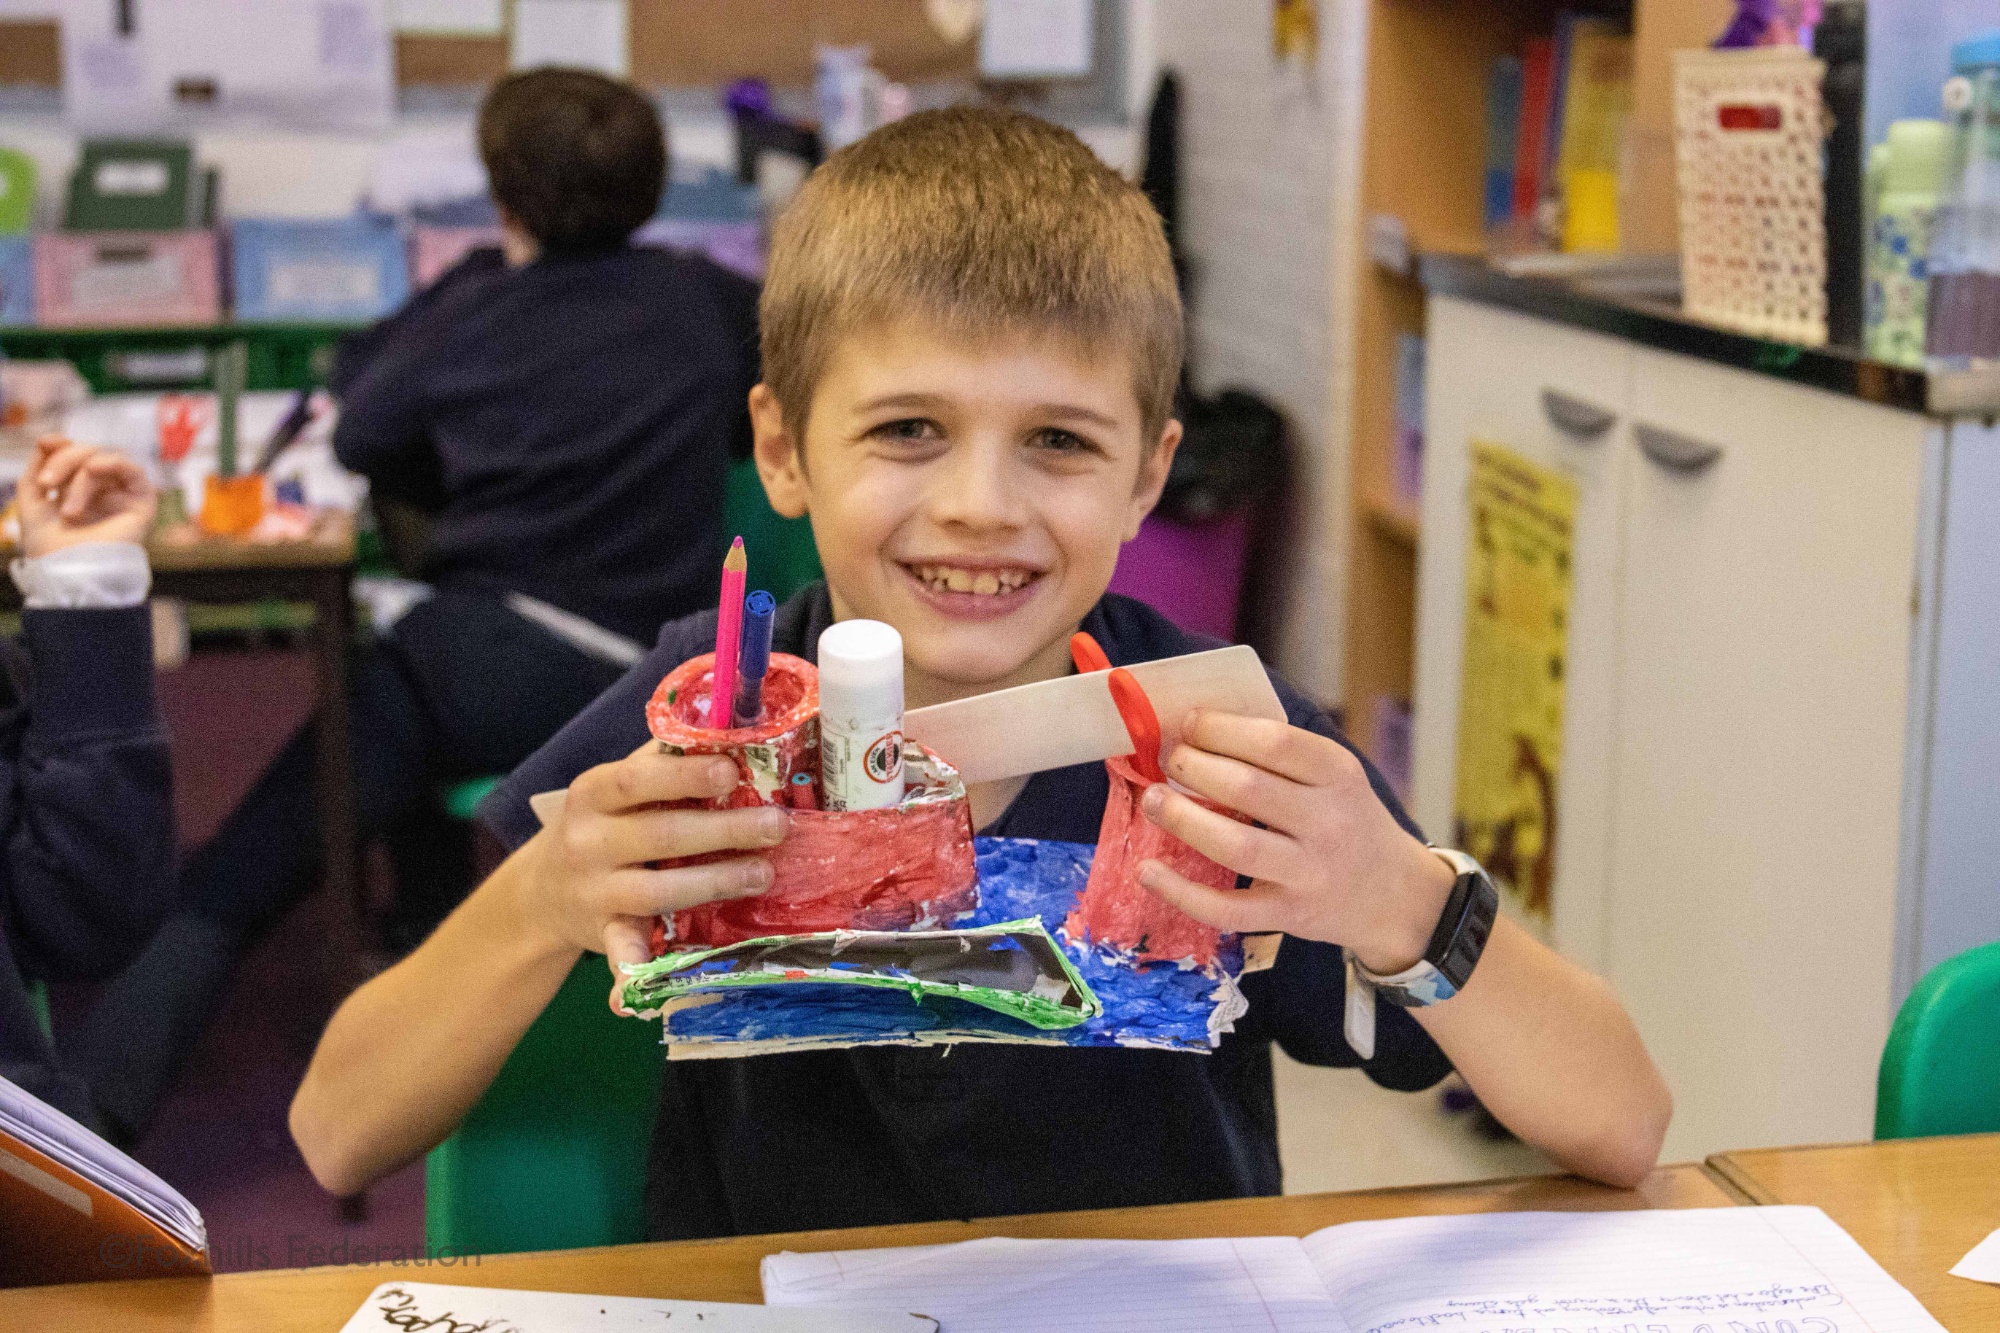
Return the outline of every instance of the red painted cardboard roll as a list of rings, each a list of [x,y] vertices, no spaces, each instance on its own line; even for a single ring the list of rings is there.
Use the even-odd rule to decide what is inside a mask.
[[[1069,938],[1132,953],[1139,962],[1192,960],[1199,967],[1215,962],[1222,933],[1176,909],[1137,883],[1137,867],[1146,860],[1157,860],[1193,882],[1220,889],[1234,889],[1238,876],[1146,819],[1137,805],[1150,783],[1140,776],[1127,757],[1106,760],[1110,789],[1095,856],[1085,890],[1063,925]],[[1243,817],[1196,795],[1190,798],[1239,820]]]
[[[717,808],[794,804],[792,777],[803,772],[818,780],[818,674],[813,664],[790,654],[772,653],[765,682],[763,716],[755,726],[712,730],[708,723],[714,654],[708,652],[682,663],[663,679],[645,709],[650,733],[672,754],[726,754],[736,759],[740,781],[727,797],[682,803]]]
[[[709,904],[675,914],[671,935],[656,931],[656,953],[670,937],[675,943],[727,944],[763,936],[840,930],[901,930],[941,928],[977,905],[977,878],[968,805],[956,771],[912,742],[905,747],[906,798],[899,807],[855,812],[793,811],[790,835],[769,854],[774,882],[763,895]]]
[[[818,777],[817,672],[811,664],[791,655],[773,654],[765,687],[765,719],[758,726],[717,731],[705,728],[713,654],[687,661],[664,679],[646,709],[650,731],[675,754],[723,753],[735,757],[742,780],[727,797],[683,804],[725,808],[777,803],[792,806],[790,835],[768,854],[774,881],[765,894],[692,908],[656,924],[651,945],[656,955],[672,943],[722,945],[763,936],[847,929],[885,930],[924,929],[944,925],[977,905],[977,881],[968,803],[957,771],[919,744],[905,743],[905,798],[898,807],[845,813],[800,808],[793,793],[813,791]],[[733,852],[678,859],[666,865],[691,865],[739,854]]]

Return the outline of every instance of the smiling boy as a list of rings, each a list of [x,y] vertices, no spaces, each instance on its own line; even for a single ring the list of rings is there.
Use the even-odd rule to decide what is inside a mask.
[[[1164,786],[1146,794],[1146,815],[1254,882],[1241,892],[1206,890],[1148,864],[1142,880],[1174,906],[1225,928],[1288,933],[1274,968],[1243,980],[1251,1011],[1212,1055],[995,1045],[831,1051],[669,1064],[648,1177],[649,1228],[660,1239],[1275,1193],[1280,1188],[1270,1046],[1311,1064],[1361,1066],[1378,1084],[1420,1090],[1456,1066],[1503,1123],[1571,1169],[1617,1184],[1633,1184],[1654,1164],[1671,1100],[1609,989],[1501,918],[1457,996],[1419,1008],[1381,1006],[1373,1056],[1363,1061],[1343,1037],[1344,945],[1362,969],[1390,980],[1432,954],[1449,901],[1463,907],[1463,876],[1423,843],[1373,770],[1340,740],[1327,714],[1278,681],[1290,725],[1200,712],[1165,763],[1175,781],[1256,818],[1257,828],[1213,815]],[[827,579],[782,608],[775,646],[810,658],[825,625],[853,616],[885,620],[902,632],[912,708],[1067,673],[1069,635],[1086,629],[1118,664],[1207,648],[1140,604],[1104,594],[1120,549],[1157,499],[1180,436],[1169,412],[1181,354],[1181,312],[1159,222],[1141,196],[1066,132],[1018,114],[962,109],[911,116],[829,159],[778,223],[761,311],[765,381],[750,394],[758,463],[775,508],[811,516]],[[721,794],[736,778],[726,761],[664,755],[646,739],[642,703],[664,673],[713,642],[713,613],[668,624],[651,655],[502,785],[481,813],[515,853],[416,953],[357,992],[334,1018],[292,1109],[293,1134],[322,1184],[349,1193],[441,1140],[470,1107],[583,950],[640,961],[649,918],[703,901],[762,892],[770,873],[758,853],[786,836],[783,810],[659,810],[659,801]],[[1103,766],[1089,764],[971,790],[974,826],[993,835],[1094,841],[1108,791]],[[565,811],[539,831],[526,797],[567,786]],[[722,849],[743,854],[693,868],[648,869],[657,860]]]

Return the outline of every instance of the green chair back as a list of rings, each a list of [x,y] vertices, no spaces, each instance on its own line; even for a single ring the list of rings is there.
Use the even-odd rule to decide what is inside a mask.
[[[663,1054],[658,1023],[615,1017],[607,1006],[610,978],[600,956],[586,955],[518,1045],[478,1105],[426,1161],[426,1239],[433,1250],[457,1254],[560,1249],[638,1241],[644,1234],[642,1198],[647,1147],[658,1100]],[[751,461],[732,465],[725,500],[725,532],[745,538],[749,587],[767,589],[782,601],[821,574],[808,520],[785,520],[771,510]],[[447,811],[465,820],[499,778],[483,777],[451,786],[443,794]]]
[[[746,587],[770,591],[782,603],[799,589],[822,576],[809,519],[784,519],[771,510],[752,460],[734,463],[728,477],[725,499],[725,539],[739,534],[744,538],[748,564]]]
[[[1955,956],[1932,968],[1905,1001],[1892,1028],[1879,1070],[1875,1138],[1887,1139],[2000,1131],[2000,941]]]
[[[37,189],[35,161],[25,153],[12,148],[0,147],[0,235],[16,235],[28,232],[32,221]]]
[[[432,1252],[456,1255],[562,1249],[634,1242],[644,1238],[643,1190],[648,1142],[657,1109],[664,1055],[657,1022],[617,1017],[607,1008],[611,977],[600,955],[586,954],[520,1042],[485,1095],[453,1134],[429,1153],[426,1163],[425,1231]]]
[[[29,1002],[35,1018],[45,1038],[53,1041],[53,1030],[52,1017],[45,983],[38,979],[32,979],[27,982],[27,993]]]

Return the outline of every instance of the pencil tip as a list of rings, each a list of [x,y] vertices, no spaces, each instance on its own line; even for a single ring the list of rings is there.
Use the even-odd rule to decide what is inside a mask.
[[[724,569],[732,571],[744,571],[747,567],[747,556],[742,538],[738,535],[732,544],[725,558]]]

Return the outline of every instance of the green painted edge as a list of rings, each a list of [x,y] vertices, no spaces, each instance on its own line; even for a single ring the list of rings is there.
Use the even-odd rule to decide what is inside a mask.
[[[789,984],[841,984],[907,991],[916,1002],[928,997],[964,1000],[1048,1031],[1073,1027],[1101,1015],[1103,1004],[1038,918],[1027,918],[994,925],[915,934],[959,935],[972,939],[1032,933],[1048,943],[1081,1004],[1074,1010],[1042,997],[986,987],[866,974],[817,973],[801,979],[763,972],[693,978],[667,978],[675,970],[695,965],[718,954],[744,948],[831,939],[850,934],[892,934],[897,932],[841,931],[760,937],[724,946],[664,954],[644,964],[625,967],[628,978],[620,997],[626,1008],[643,1017],[657,1012],[664,1003],[688,995],[756,985]]]

